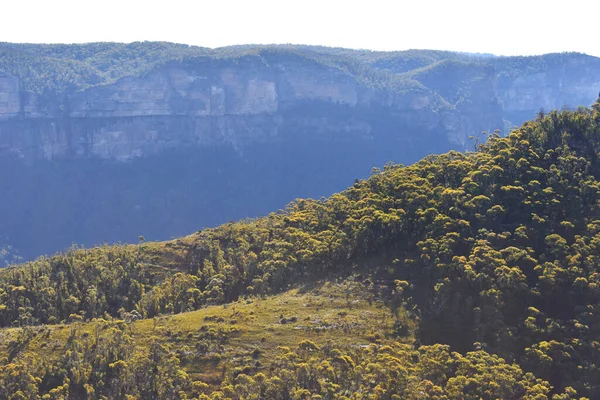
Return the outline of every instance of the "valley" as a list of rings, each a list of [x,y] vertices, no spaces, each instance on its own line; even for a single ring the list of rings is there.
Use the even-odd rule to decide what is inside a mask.
[[[105,43],[70,45],[0,44],[0,184],[4,193],[0,215],[0,248],[7,252],[6,260],[27,259],[66,250],[74,244],[87,246],[135,241],[140,234],[151,240],[166,240],[234,220],[259,216],[281,208],[297,198],[322,198],[344,189],[355,180],[368,177],[373,167],[381,168],[388,162],[411,164],[432,153],[474,150],[474,137],[499,130],[502,136],[543,110],[589,106],[595,100],[600,84],[600,60],[576,52],[527,57],[487,57],[444,51],[420,50],[381,52],[309,46],[236,46],[214,49],[160,42],[137,42],[129,44]]]

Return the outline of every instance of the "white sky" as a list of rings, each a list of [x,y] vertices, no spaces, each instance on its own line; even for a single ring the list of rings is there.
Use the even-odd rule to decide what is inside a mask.
[[[577,51],[600,56],[600,6],[594,0],[492,0],[370,0],[366,1],[312,0],[167,0],[158,2],[151,0],[1,0],[0,41],[43,43],[79,43],[97,41],[127,42],[149,40],[158,40],[213,47],[237,44],[278,43],[310,44],[379,50],[432,49],[493,53],[500,55],[531,54],[566,51]]]

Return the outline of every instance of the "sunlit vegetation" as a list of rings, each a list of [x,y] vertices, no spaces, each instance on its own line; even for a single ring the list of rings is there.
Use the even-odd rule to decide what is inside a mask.
[[[8,362],[0,366],[0,375],[9,395],[0,398],[105,398],[220,399],[399,398],[455,398],[460,393],[491,398],[513,394],[532,399],[550,392],[549,384],[522,371],[520,367],[480,350],[461,355],[444,345],[413,347],[414,322],[404,307],[394,316],[384,304],[383,294],[356,281],[356,277],[337,283],[311,286],[272,297],[245,299],[225,306],[210,306],[199,311],[138,321],[97,319],[85,324],[58,325],[3,330],[0,353]],[[394,330],[400,321],[407,325],[405,333]]]
[[[547,113],[503,138],[494,135],[476,141],[477,152],[433,155],[411,166],[389,165],[341,193],[322,200],[297,200],[285,209],[260,219],[230,223],[170,242],[133,245],[80,250],[6,269],[0,273],[0,319],[5,337],[0,372],[4,398],[104,398],[297,399],[417,399],[484,398],[566,399],[600,397],[600,372],[598,368],[600,324],[600,275],[597,270],[600,241],[600,102],[589,109]],[[235,338],[247,335],[246,353],[226,353],[245,346]],[[317,282],[329,282],[321,292],[310,292]],[[42,350],[43,341],[56,347],[53,354]],[[308,287],[303,294],[292,291],[281,297],[264,297]],[[260,343],[277,343],[278,331],[283,338],[278,349]],[[228,354],[212,364],[204,357]],[[266,319],[279,328],[270,331]],[[57,340],[58,332],[71,333]],[[315,320],[330,321],[321,327]],[[187,351],[175,344],[186,343]]]

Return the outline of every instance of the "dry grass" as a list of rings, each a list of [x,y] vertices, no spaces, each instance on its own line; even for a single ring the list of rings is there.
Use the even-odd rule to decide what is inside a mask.
[[[394,319],[387,307],[377,300],[360,285],[356,285],[350,291],[346,282],[338,283],[325,282],[307,289],[293,289],[279,295],[263,298],[249,298],[225,305],[211,306],[192,312],[137,321],[128,327],[134,339],[138,352],[146,352],[152,340],[163,341],[179,354],[183,365],[194,380],[201,380],[212,385],[218,385],[223,377],[223,370],[251,366],[255,371],[263,368],[280,353],[277,347],[284,346],[293,348],[303,340],[308,339],[320,346],[332,343],[337,347],[366,345],[374,342],[383,344],[392,341],[412,342],[412,334],[402,338],[389,337]],[[36,352],[49,360],[58,358],[63,352],[66,343],[74,328],[76,337],[92,334],[96,328],[97,322],[34,327],[35,334],[19,352]],[[10,355],[9,342],[24,333],[22,329],[11,328],[0,330],[0,360]],[[414,328],[414,323],[410,322],[411,332]]]

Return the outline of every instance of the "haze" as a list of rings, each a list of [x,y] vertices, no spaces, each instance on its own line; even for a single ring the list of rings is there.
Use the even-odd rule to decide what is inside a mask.
[[[379,50],[401,50],[413,48],[492,53],[499,55],[525,55],[567,51],[575,51],[600,56],[600,50],[594,40],[596,36],[597,19],[592,1],[572,1],[560,7],[554,7],[543,1],[523,1],[509,0],[501,2],[465,0],[394,1],[372,0],[367,2],[329,1],[316,0],[292,1],[259,0],[247,1],[222,0],[217,2],[173,0],[166,2],[110,0],[84,2],[71,0],[33,0],[3,3],[3,22],[0,26],[0,41],[40,43],[78,43],[102,41],[130,42],[135,41],[168,41],[208,47],[218,47],[237,44],[295,43]]]

